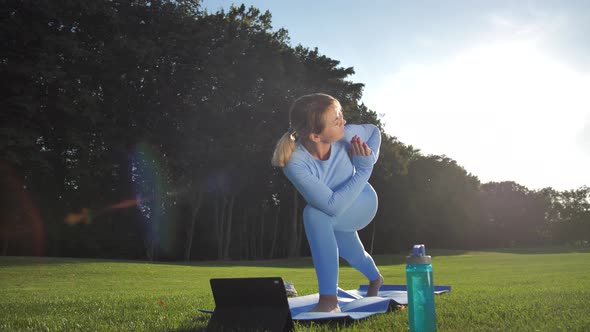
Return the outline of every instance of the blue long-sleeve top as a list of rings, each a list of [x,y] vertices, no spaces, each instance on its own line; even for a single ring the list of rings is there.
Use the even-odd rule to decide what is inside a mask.
[[[340,140],[331,144],[330,157],[326,160],[319,160],[313,157],[298,140],[294,151],[287,165],[283,169],[284,173],[302,195],[307,203],[331,216],[337,216],[347,210],[366,186],[374,165],[377,161],[381,142],[381,135],[379,129],[373,124],[354,125],[345,125],[344,137]],[[368,156],[349,156],[350,140],[357,134],[370,147],[372,154]]]

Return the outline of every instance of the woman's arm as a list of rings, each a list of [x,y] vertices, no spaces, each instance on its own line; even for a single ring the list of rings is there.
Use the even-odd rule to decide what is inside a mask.
[[[292,160],[284,169],[284,173],[302,195],[309,204],[331,216],[336,216],[348,209],[365,187],[371,174],[373,166],[373,155],[364,156],[354,155],[352,158],[352,162],[355,167],[356,172],[349,180],[334,191],[316,177],[303,162]]]
[[[345,134],[343,139],[347,142],[350,142],[352,138],[356,135],[360,137],[362,141],[366,142],[372,152],[373,158],[373,164],[375,164],[378,159],[381,141],[381,134],[377,126],[370,124],[364,124],[358,125],[354,124],[350,124],[345,126]]]

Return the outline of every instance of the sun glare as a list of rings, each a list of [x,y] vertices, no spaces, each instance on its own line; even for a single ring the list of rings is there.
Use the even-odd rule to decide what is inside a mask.
[[[405,143],[414,145],[426,154],[444,154],[456,160],[483,181],[495,181],[514,180],[532,189],[550,186],[559,189],[571,189],[590,182],[588,178],[575,178],[574,168],[590,167],[590,155],[582,152],[582,144],[576,144],[588,119],[590,103],[586,95],[590,88],[590,78],[546,55],[532,43],[520,42],[507,42],[475,47],[463,52],[445,63],[435,64],[412,64],[404,67],[382,86],[376,106],[386,111],[385,119],[387,131]]]

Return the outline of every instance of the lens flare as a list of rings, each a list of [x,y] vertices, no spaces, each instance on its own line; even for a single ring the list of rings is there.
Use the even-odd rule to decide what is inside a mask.
[[[141,201],[139,207],[144,218],[144,222],[147,232],[148,240],[152,242],[165,252],[172,252],[176,233],[176,221],[174,217],[175,198],[168,195],[168,172],[163,161],[166,156],[153,147],[145,143],[141,143],[137,145],[132,158],[132,179],[134,183],[138,197],[150,197],[150,199]]]
[[[84,208],[78,213],[69,213],[65,218],[66,225],[67,224],[71,226],[82,223],[85,224],[90,224],[92,218],[90,214],[90,210],[88,208]]]
[[[115,204],[113,204],[102,209],[95,211],[91,210],[87,208],[83,208],[78,212],[73,212],[68,214],[65,218],[65,223],[71,226],[79,224],[91,224],[95,218],[104,214],[111,211],[116,210],[125,209],[138,206],[145,201],[137,198],[135,199],[127,199]]]
[[[32,199],[25,185],[12,167],[4,163],[0,163],[0,172],[1,176],[0,187],[3,202],[1,204],[4,218],[0,224],[0,229],[3,236],[2,242],[4,254],[9,254],[15,242],[21,250],[30,250],[32,254],[39,256],[43,256],[45,245],[44,226],[37,208]],[[27,243],[31,244],[26,248],[22,246]]]
[[[131,158],[131,177],[136,193],[136,198],[124,200],[100,209],[92,210],[88,208],[83,208],[79,211],[70,213],[64,218],[67,225],[90,224],[101,215],[118,210],[138,207],[142,216],[148,243],[165,252],[173,252],[176,234],[175,200],[182,191],[169,191],[167,187],[168,172],[163,163],[165,156],[151,146],[145,143],[139,143],[136,148]]]

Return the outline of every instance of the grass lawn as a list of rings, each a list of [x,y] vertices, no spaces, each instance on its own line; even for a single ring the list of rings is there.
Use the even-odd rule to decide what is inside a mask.
[[[204,330],[210,315],[199,313],[198,308],[214,309],[209,283],[211,277],[245,277],[278,276],[293,282],[301,296],[317,292],[315,275],[310,258],[300,259],[245,262],[207,262],[190,265],[82,259],[22,257],[0,257],[0,331],[63,331],[76,330],[119,331]],[[453,286],[451,293],[436,296],[438,331],[590,331],[590,252],[569,252],[565,248],[517,251],[483,252],[432,251],[435,283]],[[398,310],[346,325],[296,325],[297,331],[408,331],[407,310]],[[404,256],[387,255],[375,257],[387,284],[405,284]],[[340,288],[353,290],[366,281],[358,272],[343,264],[340,271]]]

